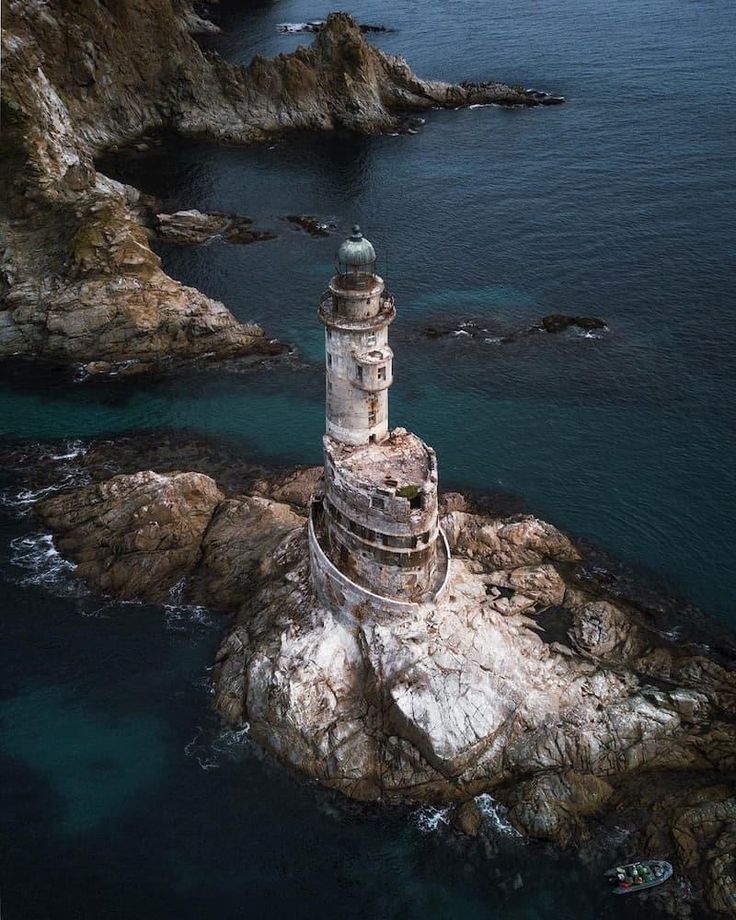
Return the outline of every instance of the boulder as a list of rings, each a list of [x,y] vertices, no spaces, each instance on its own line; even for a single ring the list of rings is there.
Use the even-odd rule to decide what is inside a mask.
[[[456,829],[467,836],[474,837],[478,836],[481,828],[483,819],[481,810],[473,798],[453,808],[450,817],[451,822]]]
[[[570,770],[559,773],[541,773],[531,780],[515,786],[509,798],[510,809],[508,815],[510,821],[522,832],[533,839],[552,840],[565,845],[573,835],[579,837],[585,830],[585,818],[600,812],[612,795],[613,789],[606,781],[594,775],[577,773]]]
[[[199,473],[188,472],[163,475],[152,471],[145,471],[129,476],[121,475],[97,484],[47,499],[35,507],[39,517],[55,534],[60,551],[76,563],[76,575],[97,590],[127,599],[142,598],[156,600],[166,600],[173,586],[193,572],[200,559],[203,538],[216,509],[224,498],[213,480]]]

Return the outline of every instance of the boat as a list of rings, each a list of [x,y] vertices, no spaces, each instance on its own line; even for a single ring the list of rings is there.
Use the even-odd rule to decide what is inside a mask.
[[[673,875],[673,867],[669,862],[662,860],[641,860],[628,864],[622,864],[609,870],[605,874],[612,886],[613,893],[619,895],[634,893],[663,884]]]

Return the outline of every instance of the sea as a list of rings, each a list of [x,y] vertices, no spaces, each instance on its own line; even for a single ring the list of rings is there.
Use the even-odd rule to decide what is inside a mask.
[[[158,196],[166,208],[237,211],[277,238],[247,246],[218,241],[197,248],[157,244],[166,272],[214,297],[293,348],[288,356],[258,364],[209,362],[159,375],[96,381],[0,367],[2,454],[42,464],[69,483],[89,442],[126,435],[217,444],[248,462],[276,467],[319,462],[324,418],[323,343],[315,308],[333,270],[335,249],[355,221],[372,241],[399,313],[390,333],[396,372],[390,398],[391,423],[413,429],[437,449],[442,486],[506,497],[618,560],[647,585],[732,632],[734,627],[736,323],[734,319],[736,28],[730,0],[518,0],[514,4],[476,0],[364,0],[349,7],[359,21],[391,29],[369,36],[381,49],[404,56],[419,75],[450,81],[496,79],[565,95],[563,106],[521,110],[485,106],[425,113],[406,130],[378,137],[299,133],[247,148],[159,136],[145,152],[123,151],[100,160],[103,172]],[[476,841],[456,836],[442,808],[358,806],[281,768],[241,731],[227,731],[211,713],[211,665],[227,621],[175,597],[165,606],[118,603],[83,591],[29,511],[34,494],[18,479],[22,460],[0,471],[0,790],[0,903],[5,920],[107,920],[111,918],[333,918],[546,920],[619,916],[621,905],[602,886],[601,872],[627,852],[628,828],[606,825],[597,848],[561,850],[520,840],[493,799],[483,798],[484,832]],[[223,32],[200,40],[234,63],[290,51],[312,37],[278,28],[327,16],[325,0],[222,0],[213,13]],[[550,313],[601,318],[605,329],[523,334]],[[292,214],[311,214],[336,229],[317,239],[284,220]],[[643,894],[625,905],[630,917],[657,916],[658,902]]]

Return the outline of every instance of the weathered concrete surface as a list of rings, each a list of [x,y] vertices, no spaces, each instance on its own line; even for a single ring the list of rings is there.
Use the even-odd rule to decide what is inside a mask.
[[[322,783],[362,800],[396,799],[462,804],[487,791],[509,807],[509,819],[527,836],[564,842],[587,837],[603,817],[634,831],[630,847],[667,855],[704,890],[711,909],[734,914],[733,840],[736,761],[736,671],[724,660],[667,641],[640,611],[622,601],[585,592],[567,576],[579,555],[571,541],[554,527],[530,516],[500,518],[472,512],[459,495],[443,500],[445,529],[453,536],[452,578],[442,603],[413,616],[357,621],[319,607],[311,588],[300,499],[314,483],[314,468],[282,479],[273,488],[296,499],[290,507],[265,497],[226,499],[209,478],[193,474],[123,476],[55,498],[38,506],[43,519],[59,534],[59,548],[79,564],[77,573],[105,591],[130,592],[131,583],[148,596],[159,597],[188,575],[191,595],[220,605],[240,604],[238,616],[217,655],[215,706],[230,724],[249,723],[252,736],[284,761]],[[566,611],[570,623],[564,641],[550,641],[535,619],[551,601]],[[164,519],[174,545],[156,541]],[[472,807],[457,822],[474,826]]]

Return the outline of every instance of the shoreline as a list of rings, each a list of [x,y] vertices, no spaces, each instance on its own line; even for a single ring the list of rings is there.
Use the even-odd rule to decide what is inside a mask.
[[[206,462],[198,462],[195,466],[208,468],[213,474],[218,468],[229,471],[230,477],[230,488],[226,492],[223,499],[215,499],[218,501],[223,500],[227,506],[232,508],[232,513],[236,515],[231,526],[236,528],[233,532],[233,537],[237,532],[239,541],[245,540],[244,546],[252,546],[255,539],[259,546],[253,561],[258,565],[257,561],[264,549],[260,542],[263,538],[256,535],[260,533],[271,533],[271,524],[266,524],[266,531],[260,531],[256,530],[255,535],[251,532],[250,536],[243,536],[247,533],[236,523],[237,517],[241,512],[237,510],[239,501],[253,502],[255,500],[242,497],[244,488],[252,495],[259,495],[264,497],[255,499],[256,507],[269,514],[273,513],[277,514],[275,520],[283,520],[285,525],[279,524],[274,532],[276,536],[282,536],[286,533],[286,541],[284,549],[275,550],[275,558],[279,558],[279,554],[287,553],[285,558],[292,558],[292,562],[287,562],[287,568],[295,562],[299,566],[300,551],[295,543],[292,549],[285,548],[289,542],[288,533],[290,528],[296,524],[301,529],[300,521],[303,507],[304,496],[310,491],[313,478],[312,471],[308,468],[297,472],[286,470],[274,476],[273,471],[266,470],[262,467],[255,467],[246,463],[241,459],[241,468],[234,471],[230,463],[227,449],[212,448],[206,441],[195,442],[185,445],[183,450],[180,442],[179,460],[193,460],[198,456]],[[238,617],[228,631],[230,636],[225,638],[222,648],[218,656],[220,670],[231,655],[233,651],[227,651],[223,659],[223,649],[232,648],[232,637],[239,634],[239,630],[242,628],[239,624],[251,622],[252,615],[246,611],[261,608],[265,602],[264,612],[258,615],[258,620],[262,623],[257,628],[255,636],[264,629],[263,639],[255,639],[252,635],[249,641],[256,643],[255,648],[259,648],[259,643],[265,641],[270,629],[272,629],[274,623],[278,633],[285,628],[284,623],[288,621],[291,614],[287,614],[284,608],[285,597],[279,587],[281,577],[278,573],[282,563],[278,563],[275,569],[267,569],[272,574],[258,576],[256,583],[242,593],[242,589],[237,587],[238,578],[244,577],[236,572],[234,581],[231,575],[231,562],[226,562],[224,570],[220,561],[215,567],[221,574],[216,577],[219,581],[211,582],[211,573],[203,582],[200,576],[195,577],[192,583],[195,594],[187,598],[186,593],[180,602],[189,603],[207,603],[205,595],[200,594],[202,590],[209,591],[214,588],[207,588],[206,584],[220,585],[215,588],[216,594],[210,596],[210,607],[212,607],[212,597],[220,597],[220,602],[214,604],[214,609],[218,608],[232,612],[240,603],[244,604]],[[79,452],[82,463],[82,469],[86,463],[88,467],[85,478],[88,483],[91,479],[100,483],[106,489],[105,483],[110,475],[116,475],[116,471],[124,467],[128,469],[133,469],[140,465],[142,459],[140,438],[129,436],[121,440],[126,443],[121,455],[120,442],[116,445],[114,441],[110,441],[92,446],[79,444],[68,453]],[[626,617],[633,616],[634,619],[627,620],[626,630],[644,631],[643,635],[649,634],[653,636],[650,632],[654,627],[658,637],[655,644],[663,650],[669,647],[676,657],[693,655],[698,656],[715,656],[716,661],[722,653],[722,663],[728,656],[730,665],[733,669],[734,662],[733,647],[733,639],[731,638],[730,648],[717,649],[715,646],[707,651],[704,646],[696,647],[684,645],[681,638],[667,639],[661,632],[651,617],[656,616],[656,612],[649,608],[635,613],[635,608],[627,608],[631,611]],[[658,769],[655,765],[654,772],[644,772],[640,781],[634,776],[631,780],[627,780],[622,789],[628,788],[631,782],[635,783],[637,791],[635,795],[646,797],[646,791],[652,783],[646,777],[659,777],[656,781],[657,788],[671,790],[666,794],[674,798],[673,802],[679,801],[684,794],[694,795],[692,784],[687,778],[690,774],[686,773],[679,778],[679,774],[670,767],[664,767],[664,773],[661,765]],[[292,768],[296,767],[299,773],[305,768],[295,761],[292,754],[284,759],[283,752],[280,753],[280,743],[274,747],[273,737],[278,737],[279,728],[277,722],[268,722],[269,727],[265,736],[263,726],[259,726],[258,719],[253,720],[253,713],[249,713],[248,721],[251,725],[251,735],[263,744],[281,760],[285,759]],[[618,781],[614,778],[614,793],[608,806],[604,806],[603,810],[595,820],[603,820],[606,827],[612,819],[615,823],[622,819],[630,827],[632,822],[636,825],[637,819],[632,815],[626,816],[626,804],[632,792],[623,793],[623,800],[619,792],[615,791],[618,787]],[[524,799],[519,800],[517,790],[518,780],[514,781],[509,777],[506,781],[495,787],[494,798],[506,807],[511,809],[512,822],[516,822],[517,828],[520,815],[519,809]],[[656,699],[662,701],[666,698],[668,693],[675,693],[674,698],[681,699],[680,695],[685,691],[677,687],[682,687],[681,678],[674,675],[672,680],[662,682],[660,678],[656,678],[656,673],[652,673],[651,678],[654,682],[652,687],[660,687],[656,692],[653,688],[647,698],[650,702],[647,705]],[[443,799],[448,806],[455,800],[458,804],[463,801],[467,802],[482,792],[488,791],[471,783],[465,795],[471,794],[469,799],[461,794],[458,800],[453,793],[448,801],[446,797],[447,793],[431,793],[427,796],[420,796],[419,801],[433,802],[440,808]],[[559,626],[545,620],[543,603],[540,613],[540,623],[545,622],[545,629],[549,628],[553,630],[546,642],[552,644],[539,646],[539,648],[546,647],[552,650],[553,655],[557,655],[560,641],[565,642],[563,625],[563,635],[556,632]],[[70,493],[68,489],[59,493],[55,496],[45,500],[45,506],[57,506],[57,510],[53,512],[57,520],[59,511],[63,507],[71,507],[63,496]],[[241,561],[243,552],[247,554],[253,550],[238,549],[239,544],[233,547],[229,545],[230,537],[225,544],[218,538],[211,537],[216,541],[213,545],[220,545],[223,550],[227,547],[225,559],[227,559],[235,552]],[[225,677],[226,683],[219,688],[219,707],[222,713],[225,699],[230,699],[231,690],[227,690],[223,696],[223,687],[232,687],[231,681],[233,677],[232,663],[228,665],[229,675]],[[611,599],[606,603],[618,604],[620,610],[622,602],[621,597],[613,598],[606,592],[605,579],[604,584],[600,585],[594,596],[598,597],[599,601],[607,597]],[[166,465],[161,463],[166,452],[166,448],[159,443],[157,451],[149,452],[148,459],[157,459],[159,469],[165,469]],[[496,620],[497,625],[494,629],[500,628],[503,633],[509,625],[513,626],[514,618],[518,618],[521,614],[512,614],[511,620],[507,614],[499,620]],[[489,517],[482,512],[478,515],[479,509],[476,507],[470,510],[470,515],[467,519],[469,523],[475,514],[478,521],[494,521],[493,516]],[[456,506],[460,499],[451,495],[445,494],[444,500],[445,514],[447,516],[447,501],[451,502],[450,507]],[[615,674],[618,668],[623,668],[622,675],[626,672],[627,665],[625,656],[617,666],[614,662],[611,674]],[[585,845],[595,846],[596,834],[590,837],[591,831],[583,831],[582,840],[590,839],[590,843]],[[564,843],[571,830],[563,831],[563,838],[556,837],[562,828],[552,833],[552,838]],[[47,482],[53,480],[55,472],[58,476],[58,463],[53,472],[46,468],[44,472]],[[513,516],[509,518],[502,517],[495,520],[508,523],[518,520],[528,520],[523,514],[521,518]],[[709,782],[712,786],[713,778],[709,778],[707,774],[700,774],[699,784],[705,783],[707,787]],[[122,482],[135,480],[138,474],[133,473],[132,475],[123,475],[119,477]],[[462,557],[463,549],[458,550],[457,538],[457,531],[455,527],[454,546],[454,554],[460,553]],[[606,573],[602,573],[597,559],[592,566],[599,578]],[[95,487],[77,485],[72,487],[72,495],[81,487],[83,492]],[[576,582],[569,572],[564,576],[568,585],[572,585]],[[533,838],[539,835],[539,829],[531,833],[527,827],[524,834]],[[304,620],[304,614],[300,612],[298,619],[303,625],[299,628],[304,630],[307,621]],[[565,563],[557,562],[554,566],[561,572],[565,572]],[[233,494],[230,490],[234,486],[236,490],[235,496],[242,496],[236,499],[227,498],[228,494]],[[578,563],[578,567],[584,567],[592,562],[584,557],[582,562]],[[592,793],[595,801],[598,794],[595,790],[599,787],[593,786],[586,795]],[[586,827],[586,820],[583,816],[585,812],[585,807],[580,818],[575,820],[583,821],[581,828]],[[240,723],[238,718],[233,719],[232,714],[226,721],[234,721],[235,727]],[[578,588],[568,588],[574,592],[569,597],[577,597]],[[207,450],[213,450],[213,456],[205,460]],[[24,474],[27,475],[29,467],[26,461],[23,465]],[[151,447],[156,443],[156,437],[152,433],[151,438]],[[398,793],[398,799],[405,800],[406,794]],[[445,818],[450,821],[451,812],[444,812]],[[521,626],[527,613],[521,615],[522,619],[517,621]],[[594,806],[594,813],[598,816],[600,806]],[[547,830],[541,834],[544,839],[549,839]],[[590,584],[586,584],[583,590],[589,592],[591,588]],[[271,613],[266,612],[272,604],[276,605]],[[450,518],[457,517],[457,512],[450,512]],[[65,553],[62,547],[62,556],[69,556],[68,549]],[[702,685],[701,690],[705,689],[708,694],[707,683]],[[223,682],[222,669],[218,681]],[[727,781],[727,773],[722,775],[723,781]],[[390,794],[384,798],[391,800],[394,796]],[[681,611],[682,617],[689,614],[685,611]],[[57,448],[57,456],[64,451]],[[226,580],[222,582],[222,576],[227,573]],[[170,464],[182,468],[182,463],[176,464]],[[414,795],[410,794],[408,798],[416,800]],[[271,546],[271,537],[268,537],[268,545]],[[573,831],[573,840],[575,835],[581,831]],[[539,614],[533,613],[531,613],[533,619]],[[477,546],[472,541],[468,546]],[[256,704],[252,701],[247,705],[251,706]],[[529,627],[522,626],[522,632]],[[569,657],[569,650],[563,653]],[[78,504],[78,499],[74,499],[74,504]],[[548,588],[540,588],[544,593]],[[74,465],[74,458],[71,458],[71,464]],[[580,795],[582,791],[578,790],[576,795]],[[448,526],[446,517],[444,526]],[[267,545],[264,552],[269,552]],[[584,635],[578,631],[577,636]],[[296,582],[294,584],[300,583],[298,577]],[[91,592],[95,593],[94,585]],[[309,625],[308,629],[316,628]],[[667,831],[659,830],[660,834]],[[336,626],[330,626],[331,631]],[[120,457],[126,458],[121,462]],[[234,566],[236,570],[240,564]],[[240,572],[244,571],[240,565]],[[585,664],[583,668],[591,666]],[[697,679],[694,686],[698,686]],[[327,785],[334,785],[328,781]],[[362,794],[357,798],[364,798]],[[543,772],[542,776],[549,775]],[[462,577],[467,579],[467,574]],[[706,617],[703,622],[708,622]],[[602,587],[603,593],[599,593]],[[663,705],[660,701],[657,705]],[[324,777],[320,780],[324,783]],[[431,787],[435,783],[429,783]],[[307,774],[311,773],[308,768]],[[278,504],[285,502],[289,504]],[[283,620],[286,614],[286,621]],[[543,654],[548,655],[549,651]],[[467,515],[467,511],[462,513]],[[286,530],[282,529],[286,525]],[[70,533],[74,533],[73,528]],[[579,626],[574,628],[579,630]],[[583,788],[587,788],[584,783]],[[276,735],[272,736],[273,731]],[[275,619],[271,619],[272,615]],[[715,660],[711,657],[711,661]]]

